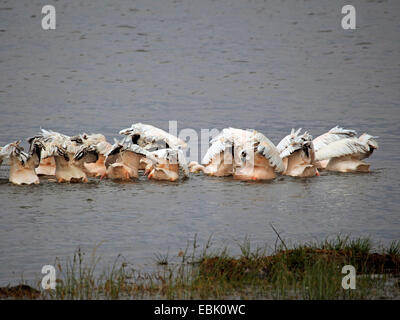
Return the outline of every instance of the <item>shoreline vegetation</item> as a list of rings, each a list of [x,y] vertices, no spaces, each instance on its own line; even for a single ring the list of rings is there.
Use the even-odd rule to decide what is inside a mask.
[[[96,255],[97,246],[89,256],[79,248],[63,263],[57,258],[54,265],[57,273],[56,290],[41,290],[41,280],[31,287],[28,283],[0,288],[0,299],[307,299],[400,299],[400,241],[394,241],[387,247],[373,247],[370,238],[352,238],[340,235],[331,240],[287,246],[277,232],[277,241],[272,252],[267,255],[267,246],[252,249],[248,238],[238,244],[241,254],[234,256],[229,254],[227,248],[211,250],[211,238],[202,246],[198,245],[196,238],[182,251],[171,257],[169,253],[155,255],[156,271],[146,273],[135,269],[119,255],[109,270],[100,273],[95,269],[100,259]],[[356,271],[356,289],[343,289],[342,280],[346,275],[341,272],[344,265],[353,265]]]

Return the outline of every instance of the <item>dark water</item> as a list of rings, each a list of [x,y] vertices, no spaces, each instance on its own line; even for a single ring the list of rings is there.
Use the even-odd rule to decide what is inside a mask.
[[[38,131],[40,126],[72,135],[83,131],[104,133],[110,141],[133,122],[149,123],[168,130],[168,120],[178,120],[178,129],[222,128],[227,126],[258,129],[276,143],[294,127],[304,127],[316,136],[338,125],[379,136],[380,150],[369,159],[373,174],[328,174],[310,179],[279,178],[270,183],[247,183],[196,175],[181,183],[136,182],[120,184],[107,181],[68,185],[45,182],[41,185],[18,187],[0,179],[0,285],[17,281],[23,272],[25,279],[33,279],[45,264],[53,263],[56,257],[70,256],[78,246],[88,250],[104,240],[98,251],[105,261],[115,258],[119,252],[138,267],[151,268],[155,253],[167,253],[173,258],[196,234],[201,244],[212,234],[216,247],[230,246],[233,254],[238,251],[237,242],[248,236],[254,245],[274,244],[276,237],[269,224],[273,224],[285,239],[293,242],[320,239],[342,232],[358,236],[371,236],[374,241],[385,244],[400,237],[399,146],[400,124],[400,3],[396,1],[351,1],[357,11],[357,30],[343,30],[340,25],[342,1],[53,1],[57,14],[57,30],[45,31],[41,29],[41,9],[45,1],[6,1],[0,0],[0,145],[28,137]]]

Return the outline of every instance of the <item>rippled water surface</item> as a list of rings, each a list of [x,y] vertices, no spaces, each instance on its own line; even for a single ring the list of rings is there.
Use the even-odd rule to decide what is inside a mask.
[[[42,127],[72,135],[83,131],[104,133],[110,141],[133,122],[149,123],[168,130],[168,120],[178,120],[178,129],[222,128],[227,126],[258,129],[276,143],[294,127],[304,127],[316,136],[338,125],[379,136],[380,149],[369,159],[373,172],[369,174],[326,174],[310,179],[279,178],[272,182],[262,183],[237,182],[229,178],[214,178],[196,175],[180,183],[150,182],[143,178],[131,184],[92,180],[87,184],[58,184],[45,181],[37,186],[15,186],[0,178],[0,286],[18,281],[23,273],[25,280],[40,275],[41,266],[54,262],[55,257],[70,256],[78,246],[89,250],[102,241],[98,252],[106,262],[121,253],[130,262],[145,268],[154,265],[154,253],[167,253],[173,257],[196,235],[203,244],[211,234],[216,247],[229,246],[233,253],[238,251],[236,242],[247,236],[255,245],[274,244],[276,236],[270,226],[271,222],[286,240],[293,242],[320,239],[342,232],[358,236],[371,236],[373,240],[385,244],[400,237],[399,201],[400,69],[400,3],[395,1],[352,1],[357,11],[357,30],[343,30],[340,24],[343,1],[56,1],[57,29],[52,31],[41,30],[41,1],[0,1],[0,145],[32,135]]]

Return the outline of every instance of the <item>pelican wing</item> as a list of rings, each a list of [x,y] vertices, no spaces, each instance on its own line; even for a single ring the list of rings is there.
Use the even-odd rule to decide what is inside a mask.
[[[282,160],[278,151],[274,144],[270,141],[269,140],[267,141],[263,141],[258,145],[255,152],[263,156],[267,159],[268,159],[270,166],[274,168],[276,172],[283,172],[285,168],[284,167]]]
[[[100,154],[104,155],[109,153],[113,147],[109,143],[105,141],[101,141],[97,143],[94,140],[94,143],[89,145],[88,140],[81,144],[77,150],[74,156],[74,160],[80,160],[84,158],[84,162],[96,162],[98,159]]]
[[[9,158],[9,151],[6,149],[9,148],[7,144],[5,147],[0,147],[0,166],[4,159]]]
[[[134,123],[130,128],[124,129],[119,132],[120,134],[125,135],[131,136],[138,135],[140,136],[139,143],[143,148],[148,145],[165,147],[178,148],[178,147],[185,148],[187,147],[187,144],[182,140],[178,138],[159,128],[149,125],[141,123]]]
[[[232,141],[225,139],[221,138],[221,139],[214,141],[208,150],[203,158],[201,164],[205,165],[209,164],[214,157],[225,151],[227,147],[232,147]]]
[[[305,148],[312,149],[313,147],[312,141],[312,137],[307,131],[301,135],[298,135],[300,131],[300,128],[293,136],[293,128],[292,131],[291,137],[289,141],[282,150],[278,150],[280,153],[280,157],[283,159],[289,156],[293,153],[297,151]]]
[[[247,141],[251,140],[257,132],[258,131],[252,130],[246,130],[229,127],[230,128],[225,128],[217,135],[210,141],[211,144],[217,141],[229,141],[229,143],[234,143],[238,145],[244,144]]]
[[[315,154],[315,160],[319,161],[321,160],[325,160],[333,158],[338,157],[356,154],[363,154],[369,152],[370,150],[369,146],[363,143],[357,138],[353,136],[353,138],[342,139],[331,143],[319,150]]]
[[[271,150],[271,158],[273,153],[278,152],[275,146],[266,136],[259,132],[255,130],[245,130],[233,128],[229,127],[222,130],[220,134],[219,134],[211,140],[212,144],[203,158],[202,162],[203,166],[209,164],[212,159],[217,155],[224,151],[228,148],[233,146],[235,147],[239,147],[243,150],[248,149],[253,149],[259,145],[263,145],[266,149]],[[270,160],[274,163],[274,167],[279,163],[280,159],[276,161],[268,158]],[[269,155],[268,151],[264,152]]]
[[[256,131],[254,131],[253,139],[255,144],[256,150],[255,148],[256,153],[262,155],[268,160],[271,167],[275,168],[275,171],[279,173],[284,171],[284,166],[278,150],[276,146],[263,134]],[[296,135],[299,133],[301,129],[296,132],[292,128],[292,132]]]
[[[78,146],[76,142],[71,140],[69,136],[56,132],[50,130],[46,130],[41,128],[41,132],[37,135],[28,139],[29,145],[36,144],[41,144],[41,159],[44,159],[53,156],[63,155],[64,156],[69,153],[75,154],[78,150]]]
[[[278,152],[280,152],[280,153],[288,147],[290,146],[292,139],[292,135],[290,134],[286,136],[278,143],[277,148]]]
[[[20,140],[16,141],[8,144],[2,148],[1,147],[0,154],[0,163],[2,163],[4,159],[10,159],[15,158],[23,164],[24,164],[32,157],[23,151],[23,147],[21,146],[20,145]]]
[[[40,153],[40,159],[43,159],[54,156],[59,156],[60,154],[60,150],[67,150],[62,147],[62,143],[58,143],[60,142],[56,140],[53,140],[38,136],[30,138],[29,137],[28,141],[30,144],[30,150],[31,154],[34,150],[39,150],[41,151],[34,151],[39,153]]]
[[[225,140],[231,138],[232,136],[232,130],[235,130],[232,128],[224,128],[223,130],[212,139],[211,139],[210,143],[213,144],[213,143],[221,140]]]
[[[151,159],[153,158],[150,152],[148,151],[136,144],[130,143],[124,139],[120,142],[116,141],[116,142],[110,149],[106,156],[105,166],[108,168],[108,166],[118,161],[120,157],[120,153],[127,151],[127,152],[131,152],[145,156],[150,158]]]
[[[299,128],[296,132],[294,128],[292,128],[291,133],[285,137],[280,141],[276,147],[279,153],[281,153],[285,148],[289,147],[293,139],[295,139],[298,135],[302,129],[303,128]]]
[[[41,133],[36,137],[41,137],[43,141],[52,141],[61,145],[65,144],[70,141],[71,141],[69,136],[53,131],[49,130],[44,130],[46,129],[41,128]],[[65,146],[62,147],[66,148]]]
[[[147,157],[151,157],[151,156],[150,152],[146,150],[138,145],[131,143],[128,146],[124,145],[123,151],[128,151],[136,153]]]
[[[235,145],[243,145],[251,139],[254,135],[255,131],[244,130],[230,127],[229,128],[225,128],[217,135],[210,141],[211,145],[203,158],[201,164],[205,165],[209,164],[213,158],[223,152],[228,148],[232,148]]]
[[[292,144],[287,146],[280,154],[280,158],[283,159],[289,156],[295,152],[302,149],[302,144],[298,143],[294,143]]]
[[[107,168],[112,164],[118,162],[118,161],[120,158],[120,152],[123,146],[122,145],[114,144],[109,152],[107,153],[105,163],[106,168]]]
[[[313,141],[314,148],[316,152],[321,149],[333,142],[343,139],[354,137],[355,137],[357,133],[355,130],[345,129],[342,128],[338,126],[337,126],[333,128],[328,132],[315,138]]]
[[[1,147],[0,154],[0,159],[4,159],[9,158],[13,156],[18,156],[23,149],[20,145],[19,145],[21,141],[19,140],[8,144],[2,148]]]
[[[0,165],[1,165],[3,161],[10,158],[11,154],[11,148],[10,144],[8,144],[0,149]]]
[[[76,161],[80,161],[90,163],[96,162],[97,161],[99,157],[99,153],[97,149],[96,145],[85,145],[85,144],[80,146],[78,150],[75,154],[73,159]]]
[[[64,152],[65,148],[64,150],[63,148],[58,146],[56,143],[52,142],[51,142],[47,144],[46,145],[46,149],[42,152],[41,153],[41,159],[45,159],[49,157],[55,156],[59,156],[62,149]],[[66,151],[65,152],[66,154]]]
[[[112,145],[107,142],[105,136],[101,134],[91,134],[89,135],[85,133],[81,134],[70,138],[70,140],[79,145],[85,144],[86,146],[95,145],[98,152],[99,153],[104,155],[108,153],[111,149]]]

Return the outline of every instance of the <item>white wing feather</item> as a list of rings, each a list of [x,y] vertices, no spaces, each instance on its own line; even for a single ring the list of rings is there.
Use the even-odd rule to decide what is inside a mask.
[[[312,141],[312,137],[307,131],[301,135],[299,135],[301,128],[296,131],[292,128],[291,134],[288,135],[278,144],[277,149],[280,154],[281,159],[282,159],[289,156],[293,153],[299,150],[304,148],[306,146],[313,148]]]
[[[201,164],[205,165],[209,164],[213,158],[226,150],[226,148],[227,148],[232,146],[232,142],[229,141],[221,138],[220,140],[214,141],[208,150],[203,158]]]
[[[15,146],[17,142],[13,142],[13,143],[8,144],[1,148],[0,153],[0,162],[1,162],[6,159],[8,159],[12,156],[15,151]]]
[[[78,151],[79,147],[75,142],[73,142],[69,136],[56,132],[50,130],[46,130],[41,128],[41,132],[36,136],[29,139],[32,143],[35,140],[39,141],[44,147],[41,153],[41,160],[53,156],[58,156],[61,149],[63,150],[63,152],[75,154]]]
[[[314,139],[313,142],[315,152],[316,152],[326,146],[333,142],[343,139],[354,137],[355,137],[357,133],[355,130],[345,129],[342,128],[338,126],[334,127],[330,131],[319,136]]]
[[[112,146],[106,155],[107,156],[116,152],[118,148],[119,149],[121,149],[117,152],[121,152],[128,151],[133,152],[142,155],[147,156],[151,156],[151,152],[148,151],[138,145],[131,143],[127,143],[127,142],[123,140],[124,141],[118,142],[118,141],[113,145]]]
[[[254,150],[255,146],[257,152],[269,160],[270,165],[280,172],[284,170],[283,164],[278,151],[274,144],[264,135],[254,130],[244,130],[229,127],[222,130],[215,138],[211,140],[212,144],[208,150],[202,161],[202,165],[207,165],[214,157],[233,145],[239,147],[243,150]]]
[[[299,128],[296,132],[294,128],[292,128],[291,133],[285,137],[280,141],[276,147],[279,153],[281,153],[284,149],[288,147],[292,141],[292,140],[296,138],[302,129],[303,128]]]
[[[8,144],[2,148],[0,150],[0,164],[6,159],[17,158],[20,162],[25,163],[30,159],[30,157],[27,153],[23,152],[23,147],[20,146],[20,140],[16,141]]]
[[[288,145],[280,154],[280,158],[283,159],[289,156],[293,153],[303,148],[301,144],[295,144],[293,145]]]
[[[227,149],[232,147],[232,145],[239,146],[251,145],[251,141],[255,142],[256,140],[260,142],[262,139],[262,135],[257,137],[258,132],[256,131],[245,130],[229,127],[230,128],[225,128],[217,135],[210,141],[211,145],[203,158],[201,164],[205,165],[209,164],[214,157]],[[265,139],[267,138],[263,136]]]
[[[354,137],[352,138],[342,139],[331,143],[319,150],[315,154],[315,158],[317,161],[330,159],[332,158],[350,155],[357,154],[363,154],[369,152],[370,150],[369,146],[360,142],[358,138]]]
[[[279,172],[283,172],[285,168],[284,167],[282,160],[278,151],[274,144],[271,142],[267,142],[263,141],[257,148],[257,153],[258,153],[262,155],[267,159],[268,159],[271,166],[271,167],[275,168],[275,171],[281,173]]]
[[[177,147],[186,148],[187,144],[182,140],[178,138],[159,128],[149,125],[141,123],[135,123],[129,128],[121,130],[118,134],[126,135],[130,136],[135,134],[139,134],[142,140],[141,146],[144,147],[147,145],[156,144],[161,141],[168,144],[172,148],[179,148]]]
[[[78,147],[78,151],[77,149],[76,154],[85,150],[86,149],[90,150],[94,149],[98,154],[105,155],[112,149],[112,145],[106,141],[106,138],[101,134],[93,134],[89,135],[85,134],[82,134],[75,137],[71,138],[77,145]]]

